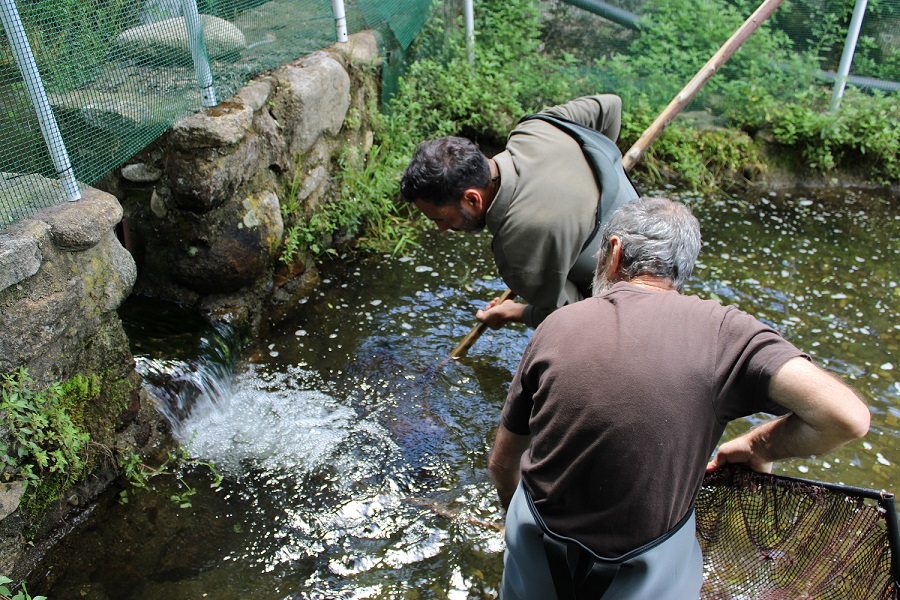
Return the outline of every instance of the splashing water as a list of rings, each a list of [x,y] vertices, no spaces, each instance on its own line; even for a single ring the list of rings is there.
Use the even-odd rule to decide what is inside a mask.
[[[487,457],[509,382],[530,334],[516,327],[486,332],[463,361],[442,362],[474,324],[473,313],[501,291],[485,237],[426,235],[410,258],[370,257],[341,272],[311,297],[294,320],[273,328],[235,365],[207,329],[184,341],[186,318],[179,314],[162,336],[145,330],[131,337],[179,344],[161,353],[146,344],[134,351],[141,372],[162,403],[161,409],[193,456],[215,462],[226,477],[222,490],[213,493],[198,475],[193,509],[182,509],[153,494],[135,495],[128,507],[109,509],[77,539],[65,540],[51,560],[57,583],[39,591],[57,600],[88,597],[145,600],[180,597],[231,599],[495,598],[502,568],[502,518],[487,471]],[[897,383],[900,215],[895,204],[840,190],[841,198],[810,201],[785,194],[763,198],[681,198],[693,206],[703,228],[704,248],[687,292],[737,305],[774,326],[826,367],[843,375],[868,402],[874,416],[871,435],[826,457],[783,462],[776,472],[880,489],[893,487],[900,458],[900,387]],[[737,435],[757,422],[754,418],[732,423],[726,436]],[[201,351],[191,345],[197,336],[204,338]]]

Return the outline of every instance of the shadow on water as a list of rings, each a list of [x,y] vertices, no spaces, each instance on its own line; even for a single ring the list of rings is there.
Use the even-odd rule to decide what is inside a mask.
[[[306,302],[293,321],[277,326],[237,354],[233,333],[178,308],[132,299],[122,311],[140,371],[161,402],[161,410],[193,457],[214,461],[225,478],[216,491],[206,470],[185,473],[198,492],[189,508],[168,501],[170,482],[156,478],[157,492],[134,492],[128,505],[116,504],[113,492],[46,559],[42,592],[57,600],[76,598],[143,600],[202,598],[494,598],[502,570],[501,516],[487,472],[487,455],[508,385],[530,334],[522,326],[487,332],[462,361],[444,362],[449,352],[474,323],[472,313],[505,287],[495,276],[487,236],[427,235],[410,258],[375,257],[327,269],[323,288]],[[891,488],[900,454],[900,388],[895,377],[900,349],[898,310],[900,198],[890,203],[871,193],[842,190],[835,197],[782,194],[750,199],[680,197],[693,205],[703,227],[704,247],[688,292],[733,303],[775,326],[822,364],[844,376],[870,404],[874,415],[871,435],[829,456],[779,464],[780,473],[874,488]],[[756,422],[749,418],[728,428],[733,437]]]

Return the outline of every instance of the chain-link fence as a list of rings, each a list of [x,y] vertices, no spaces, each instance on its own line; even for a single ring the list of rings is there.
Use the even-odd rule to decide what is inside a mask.
[[[253,76],[282,65],[337,41],[336,12],[327,0],[21,0],[1,0],[5,36],[0,43],[0,228],[39,209],[78,196],[78,184],[92,185],[158,137],[178,119],[230,97]],[[347,0],[343,8],[349,33],[370,27],[379,33],[384,51],[402,53],[415,37],[428,16],[431,0]],[[390,70],[397,61],[387,61]]]
[[[668,102],[686,84],[744,19],[748,18],[760,4],[760,0],[743,0],[686,2],[679,0],[546,0],[542,3],[545,19],[545,49],[567,51],[585,70],[606,71],[612,88],[627,95],[644,94],[655,104]],[[776,96],[812,83],[832,85],[845,73],[847,84],[871,91],[889,94],[900,91],[900,0],[785,0],[719,71],[691,108],[715,109],[726,91],[763,86]],[[753,102],[752,94],[727,96],[727,101]],[[694,51],[698,48],[709,49],[699,62]],[[646,76],[650,65],[654,75]]]
[[[253,76],[335,42],[335,14],[329,0],[12,0],[0,0],[6,34],[0,45],[0,227],[71,195],[76,182],[92,185],[164,132],[175,120],[228,97]],[[785,99],[810,84],[832,85],[847,62],[849,85],[886,95],[900,91],[900,0],[786,0],[703,88],[688,110],[715,120],[725,115],[740,124],[742,110],[753,105],[757,89]],[[757,6],[756,0],[542,0],[544,49],[565,52],[600,89],[615,90],[629,107],[639,98],[657,107],[664,106]],[[426,21],[432,0],[346,0],[347,27],[351,33],[366,27],[379,31],[387,58],[384,66],[385,94],[390,95],[408,48]],[[463,17],[463,0],[445,0],[442,10]],[[33,69],[23,67],[22,46],[33,55]],[[698,61],[697,47],[709,50]],[[477,26],[481,5],[474,1]]]

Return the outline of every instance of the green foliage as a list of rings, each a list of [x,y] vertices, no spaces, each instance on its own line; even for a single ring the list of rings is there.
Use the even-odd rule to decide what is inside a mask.
[[[569,54],[554,58],[542,54],[540,37],[541,25],[538,3],[528,0],[490,0],[482,3],[476,16],[476,39],[474,61],[470,63],[460,27],[452,28],[438,17],[432,21],[417,41],[413,51],[414,61],[400,82],[398,94],[388,108],[391,120],[409,132],[415,132],[419,140],[450,135],[486,136],[495,143],[502,141],[521,115],[570,98],[580,79]]]
[[[757,5],[744,1],[733,4],[719,0],[650,0],[644,19],[651,24],[621,53],[599,60],[597,68],[607,71],[607,75],[617,81],[617,90],[627,107],[639,97],[645,97],[656,112],[661,110],[695,75],[754,10]],[[747,110],[748,96],[761,93],[781,97],[806,87],[811,80],[815,63],[809,56],[796,53],[789,38],[764,21],[759,29],[743,43],[735,53],[700,90],[692,104],[709,107],[715,112],[725,114]]]
[[[673,177],[696,188],[717,185],[723,177],[732,181],[752,178],[765,169],[753,136],[761,130],[772,130],[778,142],[795,150],[807,166],[822,172],[837,168],[853,168],[864,162],[872,179],[882,182],[897,181],[897,96],[865,95],[849,89],[838,113],[828,112],[830,87],[814,87],[814,70],[820,66],[819,54],[827,57],[829,47],[841,50],[853,2],[844,0],[796,0],[793,7],[810,5],[821,18],[810,19],[808,13],[783,9],[757,30],[702,88],[690,107],[704,107],[723,128],[693,130],[673,122],[653,144],[638,167],[656,180]],[[615,92],[623,97],[625,114],[620,148],[638,139],[641,133],[757,6],[751,0],[651,0],[643,17],[650,25],[620,53],[598,59],[594,67],[606,80],[616,82]],[[809,31],[810,21],[816,33],[805,39],[795,35],[802,29]],[[802,23],[792,24],[789,20],[802,13]],[[891,64],[889,56],[878,64]]]
[[[386,152],[383,145],[374,145],[366,156],[361,158],[345,152],[341,159],[341,199],[338,204],[353,209],[340,211],[340,229],[351,235],[362,234],[356,241],[364,249],[400,254],[415,243],[413,231],[409,226],[411,215],[407,206],[398,206],[395,200],[399,184],[399,176],[408,156]]]
[[[12,579],[2,575],[0,575],[0,600],[47,600],[45,596],[32,596],[28,593],[26,585],[24,582],[20,585],[21,590],[15,591],[15,587],[11,590],[7,585],[13,583]]]
[[[794,103],[783,105],[772,103],[768,108],[768,120],[777,142],[786,146],[798,148],[806,165],[823,172],[837,167],[864,163],[874,178],[885,183],[900,180],[900,96],[865,95],[851,88],[845,91],[839,110],[829,112],[830,96],[823,90],[811,90],[797,97]]]
[[[842,54],[854,8],[856,4],[855,0],[788,0],[771,18],[775,26],[785,31],[791,38],[798,50],[819,57],[819,65],[822,69],[836,71]],[[867,3],[865,15],[853,59],[853,70],[855,74],[891,81],[900,81],[900,53],[895,46],[891,48],[891,39],[895,39],[900,12],[900,4],[887,0],[873,0]]]
[[[78,478],[84,470],[83,452],[89,440],[89,435],[72,421],[66,407],[66,389],[59,383],[53,384],[44,392],[34,391],[34,382],[23,367],[14,373],[3,375],[0,393],[0,416],[9,433],[8,440],[0,439],[0,474],[4,480],[23,479],[29,484],[38,485],[46,477],[55,481],[71,482]],[[79,382],[74,386],[78,389],[90,383]]]
[[[408,208],[395,203],[402,166],[398,163],[406,157],[398,153],[386,153],[382,145],[374,145],[366,156],[361,156],[352,148],[345,148],[338,160],[339,167],[339,194],[335,200],[325,203],[306,213],[301,212],[296,202],[287,213],[295,222],[286,229],[281,257],[283,263],[290,264],[302,253],[317,256],[336,253],[336,243],[354,238],[358,249],[385,251],[397,254],[414,243]]]
[[[751,180],[766,168],[751,137],[741,130],[720,128],[702,129],[688,127],[676,122],[669,125],[647,150],[639,164],[651,181],[676,180],[695,189],[710,189],[728,182],[740,183]],[[624,145],[631,145],[651,125],[657,116],[645,99],[639,99],[628,113],[628,118],[623,120],[623,128],[620,139]]]
[[[196,493],[196,489],[187,483],[182,472],[185,466],[205,467],[214,476],[210,487],[218,489],[221,485],[223,479],[212,462],[202,461],[191,458],[187,453],[186,448],[179,446],[174,451],[170,451],[163,463],[156,467],[146,464],[138,454],[129,449],[118,449],[117,458],[119,467],[131,487],[119,492],[119,502],[126,505],[129,501],[130,494],[139,489],[148,490],[153,490],[152,480],[160,476],[174,477],[178,490],[169,494],[169,499],[183,508],[190,508],[192,504],[192,498]]]

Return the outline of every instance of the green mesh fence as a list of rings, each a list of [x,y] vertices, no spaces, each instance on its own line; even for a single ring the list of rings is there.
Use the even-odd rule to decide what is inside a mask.
[[[334,14],[327,0],[2,0],[5,33],[0,49],[0,227],[43,206],[63,201],[68,193],[61,182],[93,184],[164,132],[176,120],[201,108],[206,75],[217,100],[225,100],[254,75],[286,63],[335,41]],[[615,90],[628,107],[640,99],[660,108],[666,105],[757,6],[756,0],[537,0],[545,16],[542,33],[547,51],[566,49],[598,89]],[[753,103],[755,89],[786,99],[812,83],[830,85],[839,69],[856,2],[849,0],[786,0],[704,87],[684,113],[740,123],[742,108]],[[849,73],[849,85],[884,94],[900,91],[900,0],[868,1]],[[429,14],[431,0],[345,0],[349,32],[371,27],[379,33],[386,59],[383,73],[385,98],[393,93],[409,47]],[[65,152],[46,139],[47,121],[35,107],[11,46],[6,14],[12,11],[21,16],[23,36],[29,43]],[[202,31],[203,47],[192,46],[188,30]],[[445,6],[461,14],[461,0],[445,0]],[[682,48],[709,48],[700,59]],[[475,1],[476,27],[480,2]]]
[[[2,0],[5,34],[0,46],[0,228],[43,207],[65,201],[69,192],[60,180],[91,185],[153,141],[179,119],[229,97],[255,75],[280,66],[336,42],[336,20],[329,0]],[[345,11],[350,34],[367,27],[377,31],[385,53],[401,53],[412,42],[428,16],[431,0],[346,0]],[[33,70],[21,68],[33,58]],[[396,69],[396,60],[388,61],[390,69]],[[40,111],[43,99],[50,110]],[[72,170],[65,173],[66,159]]]
[[[794,478],[765,475],[734,467],[708,474],[697,501],[696,517],[697,533],[704,556],[704,583],[700,598],[714,600],[748,599],[761,600],[794,600],[804,598],[844,600],[897,599],[899,590],[897,579],[899,533],[894,495],[859,488],[826,484]]]

